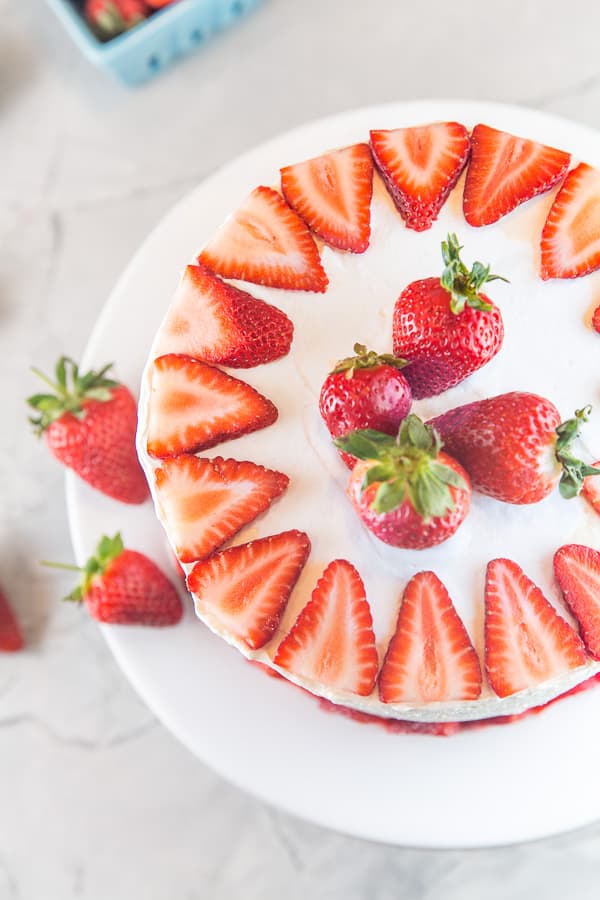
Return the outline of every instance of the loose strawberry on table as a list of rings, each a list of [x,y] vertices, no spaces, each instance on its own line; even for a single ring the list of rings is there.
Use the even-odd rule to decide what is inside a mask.
[[[32,370],[52,389],[53,393],[36,394],[28,398],[27,402],[37,414],[29,419],[39,437],[44,435],[48,447],[53,456],[96,489],[113,498],[126,503],[136,504],[144,502],[149,495],[147,483],[136,454],[135,439],[137,424],[136,401],[128,388],[107,376],[110,365],[81,374],[76,363],[68,357],[61,357],[56,365],[54,382],[36,369]]]
[[[254,190],[244,202],[223,224],[199,254],[197,261],[223,277],[234,278],[282,289],[324,292],[329,281],[320,261],[319,250],[306,224],[287,204],[278,192],[269,187],[261,186]]]
[[[295,530],[285,532],[238,545],[213,555],[206,560],[197,563],[188,575],[188,588],[194,595],[197,610],[231,634],[241,640],[251,649],[258,649],[270,641],[278,627],[285,608],[310,552],[310,541],[305,533]]]
[[[473,130],[471,137],[471,156],[466,177],[463,201],[463,209],[466,221],[476,227],[494,223],[522,203],[548,190],[563,178],[567,171],[570,161],[570,155],[562,151],[479,123]]]
[[[204,266],[188,265],[185,270],[160,332],[160,338],[155,351],[157,355],[167,352],[183,353],[212,364],[221,364],[236,368],[249,368],[284,357],[289,352],[293,335],[293,323],[280,309],[225,282]]]
[[[470,272],[460,258],[461,246],[456,235],[450,234],[442,245],[442,255],[445,266],[441,278],[432,277],[413,282],[406,287],[395,303],[393,317],[393,353],[410,363],[404,374],[411,387],[414,398],[418,399],[439,394],[462,381],[491,360],[499,351],[503,343],[504,327],[500,310],[481,290],[487,282],[506,279],[490,273],[490,267],[475,261]]]
[[[360,253],[368,249],[370,233],[370,208],[373,180],[373,162],[369,146],[359,143],[306,161],[281,168],[281,180],[282,192],[287,202],[301,217],[315,234],[324,242],[337,249]]]
[[[405,589],[394,635],[389,644],[378,681],[380,699],[385,703],[422,703],[478,699],[481,692],[482,680],[479,659],[462,621],[458,615],[446,588],[433,572],[423,571],[415,575],[408,583]]]
[[[4,591],[0,587],[0,652],[15,652],[20,650],[24,647],[24,642],[22,632],[12,608]]]
[[[342,437],[354,430],[369,428],[391,435],[396,435],[401,422],[409,412],[412,400],[411,388],[400,370],[406,365],[405,361],[391,355],[381,354],[369,350],[357,342],[354,346],[354,356],[341,360],[327,377],[322,385],[319,401],[319,410],[331,436],[335,438]],[[344,463],[351,469],[357,460],[347,453],[339,451]]]
[[[84,604],[92,617],[101,622],[111,624],[137,624],[151,626],[175,625],[181,619],[183,612],[182,601],[175,587],[153,561],[144,554],[125,548],[121,536],[118,532],[113,538],[105,536],[100,540],[94,553],[82,567],[64,564],[50,563],[44,565],[81,572],[81,583],[64,599]]]
[[[159,509],[164,517],[168,531],[176,546],[178,558],[184,562],[193,562],[207,557],[267,509],[274,500],[284,492],[290,480],[282,473],[266,469],[251,462],[218,457],[207,459],[184,455],[164,460],[154,473]]]
[[[582,276],[600,268],[600,171],[582,162],[569,173],[557,194],[549,213],[542,232],[540,244],[541,254],[541,275],[544,280],[555,278],[572,278]]]
[[[276,665],[297,676],[315,681],[330,688],[347,691],[363,696],[369,695],[373,689],[378,671],[378,658],[371,614],[363,583],[357,570],[347,560],[339,559],[329,564],[319,580],[306,606],[302,609],[290,631],[280,644],[273,660]]]
[[[277,419],[277,410],[273,403],[249,385],[217,368],[183,354],[165,354],[154,361],[151,379],[151,399],[148,416],[148,454],[156,459],[199,451],[270,425]]]
[[[571,544],[560,547],[554,557],[554,571],[565,601],[580,624],[582,638],[590,654],[600,660],[600,555],[598,551],[583,545]]]
[[[535,503],[547,497],[560,481],[560,494],[568,499],[580,493],[584,477],[600,472],[573,456],[572,445],[578,436],[581,423],[586,421],[591,407],[578,410],[573,418],[561,423],[560,413],[549,400],[528,392],[511,392],[455,408],[432,419],[429,423],[439,432],[445,449],[460,462],[468,472],[474,490],[505,502],[520,504]]]
[[[374,130],[369,133],[374,160],[385,185],[407,226],[417,232],[430,228],[464,168],[468,159],[470,142],[468,132],[464,126],[455,122],[444,122],[415,127],[387,130]]]
[[[335,441],[337,447],[359,458],[350,476],[347,493],[354,508],[368,529],[380,540],[397,548],[422,549],[444,542],[458,529],[469,509],[471,489],[468,474],[457,461],[442,451],[438,433],[411,413],[402,423],[397,438],[369,429],[355,431]]]
[[[534,686],[585,664],[587,659],[583,643],[568,623],[560,617],[541,591],[514,561],[507,559],[495,559],[488,563],[485,592],[485,666],[490,684],[497,695],[503,697]]]

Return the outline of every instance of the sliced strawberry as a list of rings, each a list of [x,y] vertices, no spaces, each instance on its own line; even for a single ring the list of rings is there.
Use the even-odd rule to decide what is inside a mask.
[[[584,275],[600,267],[600,171],[582,162],[568,174],[551,207],[541,235],[541,275],[544,280],[552,278],[571,278]]]
[[[485,665],[490,684],[497,695],[503,697],[531,687],[585,664],[586,656],[583,643],[568,623],[560,617],[536,585],[530,580],[516,563],[507,559],[495,559],[488,563],[485,594]]]
[[[170,352],[184,353],[207,362],[243,368],[266,363],[286,355],[290,349],[293,333],[293,324],[281,310],[223,281],[203,266],[189,266],[186,269],[161,329],[156,350],[158,355]]]
[[[270,425],[277,419],[277,410],[273,403],[247,384],[211,366],[185,355],[167,354],[154,360],[148,416],[148,452],[152,457],[161,458],[207,449],[219,443]]]
[[[600,334],[600,303],[594,310],[592,317],[592,326],[595,331]]]
[[[467,130],[461,124],[454,122],[443,122],[423,126],[390,130],[376,130],[370,132],[371,146],[375,163],[394,202],[409,228],[418,231],[427,230],[437,218],[440,210],[458,179],[467,161],[469,150],[469,138]]]
[[[284,491],[289,482],[288,477],[280,472],[269,470],[251,462],[220,458],[206,459],[185,455],[165,460],[154,473],[159,503],[170,533],[175,543],[179,559],[184,562],[192,562],[207,557],[268,508],[274,499]]]
[[[441,701],[476,699],[480,695],[482,679],[480,663],[464,625],[457,613],[446,588],[433,572],[425,571],[415,575],[407,584],[399,614],[395,633],[390,642],[379,678],[379,695],[383,703],[425,703]]]
[[[583,640],[588,650],[596,659],[600,659],[600,553],[594,549],[581,545],[572,544],[561,547],[554,556],[554,571],[565,600],[579,623]]]
[[[281,183],[283,195],[289,204],[321,240],[335,248],[360,253],[368,249],[370,233],[370,204],[372,195],[373,161],[368,144],[360,143],[281,169]]]
[[[236,278],[277,288],[324,292],[329,281],[321,264],[318,248],[310,232],[302,220],[272,188],[262,186],[255,189],[246,200],[222,225],[213,238],[205,245],[197,260],[224,277]]]
[[[582,495],[588,502],[599,516],[600,514],[600,476],[588,475],[583,481],[583,486],[581,491]],[[600,470],[600,461],[593,463],[593,467]]]
[[[295,675],[312,680],[328,687],[351,692],[363,696],[369,695],[373,689],[377,675],[378,661],[371,614],[362,580],[354,567],[347,560],[339,559],[330,563],[317,583],[310,600],[301,611],[293,627],[278,648],[274,660],[275,664]]]
[[[479,123],[473,130],[471,137],[471,156],[466,178],[463,201],[463,209],[466,220],[471,226],[483,226],[495,222],[522,203],[547,190],[563,178],[569,165],[571,155],[557,149],[492,128]]]
[[[198,611],[216,619],[223,630],[242,640],[252,649],[258,649],[269,641],[276,630],[290,595],[309,554],[310,544],[308,536],[303,532],[292,530],[230,548],[196,564],[188,576],[188,588],[195,596]]]
[[[21,630],[8,599],[0,587],[0,652],[15,652],[21,650],[24,644],[23,636]]]

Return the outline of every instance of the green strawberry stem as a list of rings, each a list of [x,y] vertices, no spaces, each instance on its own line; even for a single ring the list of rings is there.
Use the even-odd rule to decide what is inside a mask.
[[[69,594],[62,599],[66,601],[81,602],[88,591],[95,576],[103,574],[110,563],[123,552],[124,546],[121,534],[119,532],[113,537],[102,536],[94,553],[82,567],[71,564],[43,561],[39,564],[49,567],[63,570],[80,572],[81,577],[79,585]]]
[[[389,354],[378,354],[374,351],[367,350],[366,346],[356,342],[353,347],[355,355],[344,359],[338,362],[334,368],[332,373],[338,373],[345,372],[348,379],[352,378],[356,370],[363,369],[374,368],[383,365],[388,365],[400,369],[408,365],[407,361]]]
[[[432,426],[426,425],[415,414],[410,414],[402,421],[397,438],[371,429],[359,429],[333,441],[338,448],[362,460],[369,460],[376,463],[367,470],[362,486],[362,491],[375,482],[380,483],[370,508],[381,514],[397,509],[407,498],[426,524],[431,518],[442,517],[455,508],[450,486],[466,491],[467,486],[462,476],[438,459],[442,444],[439,435]]]
[[[574,417],[560,424],[556,430],[557,438],[555,450],[556,459],[561,465],[563,469],[559,484],[559,491],[564,498],[571,499],[579,494],[583,486],[584,478],[595,475],[600,475],[600,470],[588,465],[573,455],[572,450],[572,444],[580,435],[580,424],[587,422],[592,408],[590,404],[583,408],[575,411]]]
[[[445,266],[440,281],[441,285],[451,294],[450,308],[453,314],[461,314],[466,306],[479,310],[488,311],[492,309],[492,305],[479,294],[484,284],[496,280],[509,281],[505,278],[491,273],[489,265],[485,267],[481,262],[475,261],[470,272],[460,257],[460,252],[463,248],[459,243],[457,234],[448,234],[447,240],[442,242],[442,255]]]
[[[35,367],[31,369],[40,379],[52,389],[53,393],[34,394],[27,399],[28,405],[37,411],[38,415],[29,419],[38,437],[55,421],[67,412],[81,420],[86,416],[82,401],[90,399],[105,402],[111,399],[113,389],[120,383],[105,376],[112,366],[112,362],[98,371],[91,370],[81,376],[77,365],[70,357],[62,356],[58,361],[55,368],[55,382]]]

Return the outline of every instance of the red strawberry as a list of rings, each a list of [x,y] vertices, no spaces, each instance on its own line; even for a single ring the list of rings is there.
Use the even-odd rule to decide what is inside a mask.
[[[595,331],[600,334],[600,304],[595,309],[592,316],[592,326]]]
[[[554,556],[554,571],[565,600],[579,623],[583,640],[587,649],[596,659],[600,659],[600,553],[596,550],[582,545],[570,544],[561,547]]]
[[[277,649],[273,663],[294,675],[311,680],[328,687],[366,696],[372,692],[377,675],[378,660],[371,614],[363,583],[356,569],[347,560],[339,559],[330,563],[319,580],[309,601],[299,614],[294,625]]]
[[[568,174],[552,205],[542,232],[540,245],[541,251],[541,277],[545,280],[552,278],[571,278],[581,276],[600,268],[600,171],[582,163]]]
[[[439,432],[445,449],[461,463],[469,473],[474,490],[505,502],[520,504],[535,503],[545,498],[560,481],[560,493],[567,499],[579,493],[585,476],[597,471],[573,457],[570,444],[578,437],[580,422],[586,422],[591,407],[576,411],[574,418],[561,423],[560,414],[551,402],[534,394],[523,392],[511,392],[455,408],[432,419],[430,423]]]
[[[585,664],[587,659],[583,644],[569,624],[561,618],[536,585],[530,580],[516,563],[507,559],[495,559],[488,563],[485,592],[485,666],[490,684],[497,695],[504,697],[534,686]]]
[[[359,143],[304,162],[281,168],[282,192],[286,200],[320,239],[335,248],[360,253],[368,249],[370,233],[370,207],[373,177],[373,162],[368,144]]]
[[[400,370],[406,362],[389,355],[379,355],[357,342],[354,346],[355,356],[342,360],[326,378],[321,389],[319,403],[320,413],[332,437],[342,437],[354,430],[369,428],[391,435],[396,435],[401,422],[409,412],[412,400],[410,387]],[[347,453],[340,452],[343,461],[351,469],[357,460]]]
[[[109,40],[146,19],[149,12],[147,4],[142,0],[85,0],[84,11],[85,18],[98,37],[103,40]]]
[[[172,584],[154,562],[142,553],[124,548],[120,533],[111,538],[102,537],[93,556],[89,558],[83,568],[49,563],[58,567],[73,569],[82,572],[81,584],[65,599],[84,603],[93,618],[103,623],[163,626],[176,624],[181,619],[183,612],[181,598]]]
[[[135,399],[126,387],[105,376],[110,364],[99,371],[91,371],[82,375],[74,362],[67,357],[61,357],[56,366],[56,383],[52,381],[36,369],[32,370],[52,388],[55,393],[33,395],[26,401],[39,414],[30,421],[38,435],[44,434],[51,454],[96,489],[109,496],[122,502],[135,504],[144,502],[149,494],[147,483],[136,454],[135,441],[137,422],[137,409]]]
[[[583,486],[581,491],[582,495],[592,507],[599,516],[600,514],[600,479],[589,475],[583,479]],[[594,469],[600,470],[600,461],[595,462],[591,464]]]
[[[565,176],[570,160],[570,155],[554,148],[495,129],[479,123],[471,134],[471,156],[466,178],[463,201],[464,216],[471,226],[483,226],[495,222],[522,203],[548,190]]]
[[[206,459],[191,456],[179,456],[165,460],[155,472],[158,504],[176,546],[179,559],[184,562],[191,562],[207,557],[268,508],[274,499],[286,489],[290,479],[284,474],[266,469],[253,463],[220,458]]]
[[[293,324],[281,310],[223,281],[203,266],[187,266],[162,328],[156,350],[157,355],[169,352],[183,353],[210,363],[219,363],[227,366],[244,368],[266,363],[286,355],[290,349],[293,333]]]
[[[252,649],[259,649],[273,637],[292,591],[307,559],[310,549],[310,540],[304,532],[292,530],[230,548],[196,564],[188,576],[188,588],[194,594],[197,611],[218,622],[219,628],[241,640]]]
[[[447,589],[433,572],[425,571],[415,575],[406,586],[397,622],[396,630],[390,642],[379,678],[379,696],[383,703],[428,703],[432,702],[475,699],[480,696],[482,679],[479,660],[464,626],[453,605]]]
[[[262,186],[255,189],[246,200],[222,225],[212,240],[207,243],[197,260],[222,276],[240,279],[277,288],[322,292],[326,290],[328,280],[321,263],[318,249],[310,232],[302,220],[272,188]]]
[[[415,549],[430,547],[445,541],[456,531],[468,512],[470,501],[470,484],[467,474],[457,462],[441,450],[440,438],[431,427],[425,426],[417,416],[411,414],[403,420],[397,439],[373,430],[358,430],[335,442],[337,446],[364,461],[356,464],[351,474],[347,492],[353,506],[367,528],[382,541],[396,547]]]
[[[415,399],[436,395],[457,384],[487,363],[497,354],[503,344],[504,330],[501,312],[481,290],[485,283],[502,277],[490,274],[490,269],[475,261],[470,273],[460,258],[461,247],[456,236],[451,234],[441,246],[445,267],[441,278],[429,278],[413,282],[404,290],[396,302],[393,317],[393,355],[402,357],[410,362],[404,374],[411,387]]]
[[[206,449],[219,443],[268,426],[277,419],[277,410],[273,403],[247,384],[209,365],[185,355],[167,354],[154,361],[148,419],[148,453],[153,457],[162,458]]]
[[[467,130],[461,124],[454,122],[444,122],[422,126],[389,130],[370,131],[371,146],[375,163],[394,202],[409,228],[420,231],[430,228],[465,166],[469,153],[469,138]]]
[[[22,649],[24,645],[22,633],[16,618],[6,596],[0,587],[0,652],[14,652]]]

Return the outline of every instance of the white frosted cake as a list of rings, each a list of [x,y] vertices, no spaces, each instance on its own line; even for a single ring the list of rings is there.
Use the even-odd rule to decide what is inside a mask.
[[[552,566],[555,552],[564,545],[600,546],[600,517],[581,495],[565,500],[556,487],[540,503],[506,503],[473,489],[468,513],[453,535],[435,546],[417,550],[387,545],[366,528],[347,497],[348,471],[318,410],[323,383],[338,361],[351,356],[357,342],[380,354],[391,354],[394,307],[409,283],[442,275],[441,243],[456,233],[467,266],[479,259],[508,280],[485,285],[485,293],[501,311],[505,329],[501,349],[490,361],[444,392],[412,401],[411,413],[426,421],[458,406],[512,392],[529,392],[552,401],[564,422],[588,404],[595,406],[582,430],[577,454],[590,463],[600,456],[600,403],[597,368],[598,337],[589,325],[595,298],[591,278],[540,278],[539,238],[561,182],[488,225],[469,226],[463,212],[464,171],[431,225],[419,231],[405,221],[376,168],[373,179],[368,248],[350,253],[315,238],[315,248],[328,284],[312,260],[316,290],[281,288],[250,282],[257,274],[248,266],[243,279],[219,270],[213,250],[231,239],[231,219],[202,255],[199,273],[187,269],[152,347],[142,383],[139,413],[138,451],[152,490],[156,511],[191,583],[197,615],[209,628],[244,654],[318,697],[345,708],[382,718],[413,722],[467,722],[518,714],[546,703],[600,673],[600,664],[587,647],[579,662],[505,696],[498,696],[488,681],[484,630],[486,568],[492,559],[513,560],[576,632],[580,626],[566,606]],[[395,630],[404,590],[415,574],[432,571],[443,583],[479,657],[483,677],[479,696],[424,699],[415,694],[400,702],[383,701],[377,682],[367,693],[347,688],[340,670],[355,663],[346,659],[315,666],[286,666],[278,652],[327,568],[336,560],[344,560],[358,573],[371,614],[375,648],[374,681]],[[290,350],[279,358],[241,367],[223,357],[220,324],[215,324],[207,278],[219,278],[282,311],[294,326]],[[274,617],[245,633],[236,624],[245,600],[239,594],[248,555],[222,557],[230,549],[289,532],[308,536],[309,542],[298,542],[297,577]],[[188,485],[206,478],[244,500],[251,487],[226,473],[239,470],[223,459],[249,463],[280,475],[269,479],[269,497],[257,496],[251,519],[220,545],[193,534],[194,520],[207,521],[202,491],[196,501]],[[237,392],[237,382],[222,380],[219,371],[248,385],[267,400],[254,409],[254,398],[240,389],[239,404],[251,409],[238,437],[230,432],[231,417],[199,446],[186,430],[186,418],[202,399],[187,396],[171,366],[175,358],[199,373],[201,391],[213,392],[213,369],[217,368],[214,397]],[[274,239],[267,219],[261,228],[246,213],[233,222],[249,235],[247,245],[235,246],[238,259]],[[306,261],[278,242],[273,259],[283,256],[301,273]],[[327,621],[322,628],[353,629],[352,616],[336,625]],[[238,558],[240,579],[232,581],[230,560]],[[175,458],[193,456],[209,463],[172,463]],[[327,614],[346,616],[343,600]],[[273,170],[271,188],[280,192],[279,172]],[[223,603],[228,578],[235,596]],[[216,604],[214,583],[224,578]],[[282,158],[283,168],[302,161]],[[178,418],[169,435],[168,415]],[[257,338],[257,359],[263,350]]]

